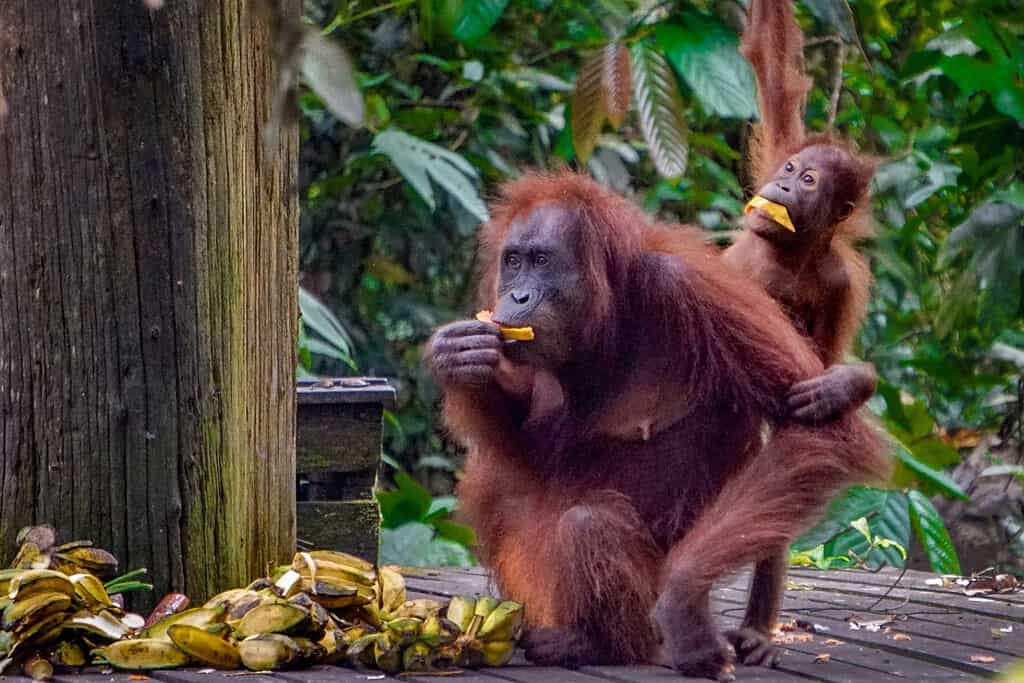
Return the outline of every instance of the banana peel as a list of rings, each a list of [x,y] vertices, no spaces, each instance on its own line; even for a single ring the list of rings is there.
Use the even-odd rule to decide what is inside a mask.
[[[796,232],[796,229],[789,215],[788,209],[783,205],[765,198],[760,195],[755,195],[746,205],[744,209],[744,214],[748,214],[757,208],[768,214],[775,223],[792,232]]]

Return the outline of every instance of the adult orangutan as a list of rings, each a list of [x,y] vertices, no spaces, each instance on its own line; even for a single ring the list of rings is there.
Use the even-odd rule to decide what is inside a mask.
[[[870,269],[855,243],[874,234],[867,197],[874,164],[858,156],[847,145],[827,135],[808,136],[802,120],[810,82],[803,70],[803,35],[794,18],[792,0],[752,0],[741,49],[754,67],[762,119],[751,149],[757,196],[784,209],[782,224],[766,208],[755,208],[745,216],[745,231],[725,253],[725,260],[755,280],[783,307],[795,325],[813,341],[814,348],[827,369],[822,375],[796,384],[789,392],[788,404],[795,418],[818,423],[860,406],[874,393],[877,378],[870,364],[837,364],[848,350],[863,318],[871,280]],[[783,550],[755,565],[748,610],[741,628],[727,634],[742,662],[749,664],[775,664],[779,653],[770,640],[783,594],[788,553]]]
[[[509,184],[480,238],[483,269],[481,302],[501,325],[533,327],[534,341],[503,342],[498,324],[476,320],[456,322],[438,329],[428,345],[427,361],[445,391],[445,422],[470,451],[459,490],[461,509],[478,534],[481,559],[493,572],[503,594],[525,603],[528,622],[527,656],[535,662],[566,665],[665,661],[684,673],[728,679],[734,653],[711,619],[708,594],[713,581],[746,564],[774,556],[815,520],[830,497],[844,486],[877,478],[888,466],[877,433],[854,414],[814,428],[789,418],[785,397],[791,385],[821,374],[822,363],[774,301],[746,276],[722,265],[720,257],[692,229],[653,224],[639,208],[585,177],[528,175]],[[772,426],[766,443],[761,439],[764,424]]]

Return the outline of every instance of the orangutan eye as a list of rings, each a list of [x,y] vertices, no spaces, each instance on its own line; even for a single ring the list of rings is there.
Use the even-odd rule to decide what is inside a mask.
[[[539,266],[546,266],[549,261],[547,254],[539,253],[534,256],[534,265]]]
[[[785,172],[790,173],[792,173],[795,169],[795,167],[793,163],[789,161],[787,161],[784,167]]]
[[[814,171],[810,171],[805,173],[801,177],[801,181],[805,186],[810,188],[815,186],[817,181],[817,175]]]
[[[505,263],[509,268],[517,269],[521,267],[522,263],[521,257],[516,254],[511,253],[506,255],[505,259]]]

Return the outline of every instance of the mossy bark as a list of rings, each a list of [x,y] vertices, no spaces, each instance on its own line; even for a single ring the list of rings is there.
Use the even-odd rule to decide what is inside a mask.
[[[90,537],[122,558],[123,568],[148,567],[158,591],[183,589],[196,598],[248,581],[291,554],[295,534],[295,368],[297,223],[295,129],[283,133],[272,160],[261,147],[260,126],[269,114],[273,73],[267,27],[246,17],[247,0],[176,0],[153,12],[140,0],[0,1],[0,87],[9,112],[0,122],[0,562],[11,557],[16,530],[29,523],[52,522],[64,539]]]

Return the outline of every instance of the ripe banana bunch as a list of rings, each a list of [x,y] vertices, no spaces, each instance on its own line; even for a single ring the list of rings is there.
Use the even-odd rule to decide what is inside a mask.
[[[429,671],[457,667],[503,666],[511,660],[523,623],[523,607],[514,601],[501,602],[491,597],[458,596],[452,599],[445,610],[437,601],[408,601],[395,611],[409,614],[384,621],[379,631],[360,630],[350,634],[355,637],[348,647],[348,659],[355,667],[380,669],[386,673]],[[424,616],[412,616],[413,611]]]
[[[443,657],[450,658],[455,665],[474,667],[484,666],[497,667],[507,664],[511,659],[522,630],[524,610],[522,604],[509,600],[500,602],[493,597],[483,596],[475,599],[467,596],[455,596],[449,604],[446,613],[448,618],[459,626],[463,635],[441,653]]]

